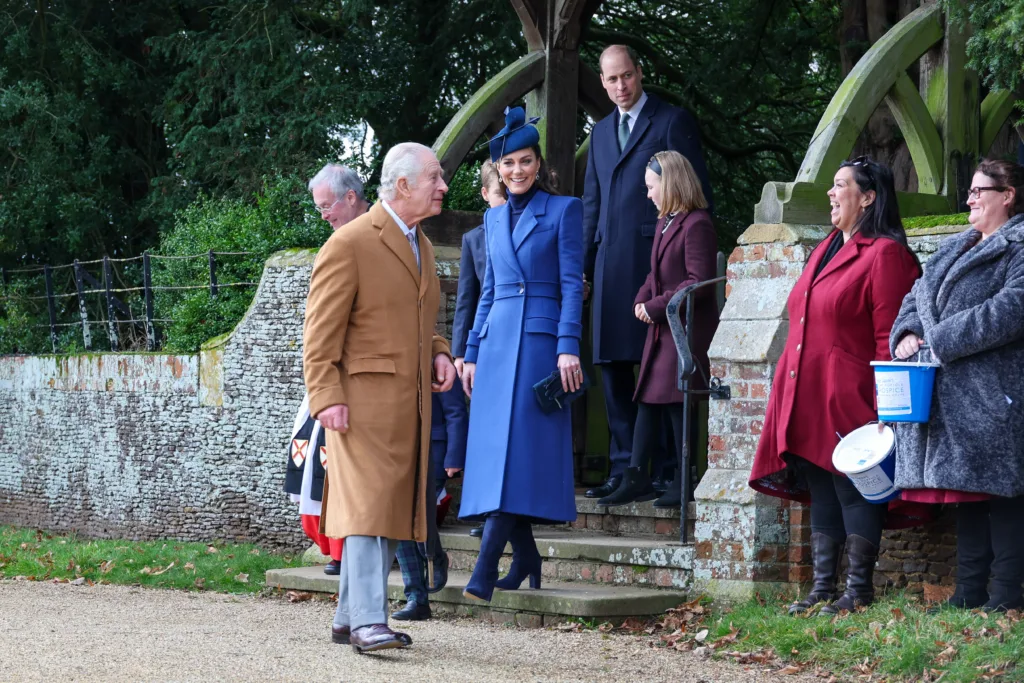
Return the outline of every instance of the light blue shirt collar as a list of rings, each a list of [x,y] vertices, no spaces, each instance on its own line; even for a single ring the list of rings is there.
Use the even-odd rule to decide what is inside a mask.
[[[638,115],[640,114],[648,99],[647,93],[643,92],[641,96],[635,104],[628,110],[619,109],[620,119],[621,120],[623,114],[629,113],[630,117],[627,123],[630,131],[632,131],[637,120]]]
[[[416,226],[409,228],[389,205],[386,200],[381,199],[381,204],[402,231],[404,236],[408,237],[409,234],[416,234]]]

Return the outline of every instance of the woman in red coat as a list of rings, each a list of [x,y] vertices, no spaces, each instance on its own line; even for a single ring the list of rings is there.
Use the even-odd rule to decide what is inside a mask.
[[[670,423],[676,452],[676,480],[668,486],[666,493],[654,503],[656,507],[679,507],[682,501],[678,477],[682,470],[678,463],[684,438],[690,438],[692,453],[696,452],[692,436],[698,433],[696,419],[691,420],[691,435],[683,435],[683,393],[677,388],[678,358],[665,309],[674,294],[685,287],[715,277],[717,257],[716,235],[699,180],[689,161],[677,151],[664,151],[653,156],[646,170],[648,196],[658,208],[660,217],[655,230],[651,259],[651,271],[635,298],[634,315],[649,326],[634,399],[638,405],[631,462],[616,490],[598,502],[602,505],[618,505],[655,498],[656,494],[647,472],[652,453],[659,447],[665,423]],[[707,352],[718,324],[718,309],[714,288],[707,287],[695,292],[691,353],[707,374],[709,364]],[[701,373],[695,373],[690,388],[704,389]],[[698,402],[694,400],[691,415],[696,416]]]
[[[898,527],[914,523],[895,510],[887,518],[887,506],[866,502],[847,477],[835,470],[831,457],[840,437],[876,419],[872,360],[891,360],[888,344],[890,331],[903,299],[922,270],[909,248],[898,210],[892,173],[888,168],[865,157],[841,164],[829,193],[833,232],[815,249],[788,299],[789,334],[777,368],[749,484],[761,493],[810,503],[813,585],[808,597],[790,606],[790,613],[804,612],[818,602],[830,603],[821,611],[831,613],[872,603],[874,595],[872,582],[883,526]],[[837,597],[837,575],[844,542],[848,558],[847,589]]]

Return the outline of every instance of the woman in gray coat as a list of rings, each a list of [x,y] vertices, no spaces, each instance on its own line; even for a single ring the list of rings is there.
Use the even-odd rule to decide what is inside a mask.
[[[973,178],[968,201],[972,228],[943,242],[904,301],[891,333],[890,344],[894,357],[908,360],[927,342],[939,367],[937,371],[930,420],[927,424],[902,423],[897,426],[896,486],[904,490],[903,498],[917,502],[957,503],[958,562],[957,583],[950,606],[1002,610],[1023,608],[1022,587],[1024,580],[1024,167],[1009,162],[986,160],[980,164]]]

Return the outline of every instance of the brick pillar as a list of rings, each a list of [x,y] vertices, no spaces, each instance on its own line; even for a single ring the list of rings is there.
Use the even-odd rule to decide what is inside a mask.
[[[732,399],[710,401],[708,470],[696,490],[697,514],[695,534],[696,552],[693,577],[704,590],[717,597],[744,599],[769,584],[776,588],[809,580],[808,516],[801,505],[755,492],[747,484],[761,431],[774,369],[784,347],[789,325],[785,302],[812,249],[828,233],[823,227],[787,224],[754,224],[744,232],[729,260],[726,307],[710,350],[712,373],[732,388]]]

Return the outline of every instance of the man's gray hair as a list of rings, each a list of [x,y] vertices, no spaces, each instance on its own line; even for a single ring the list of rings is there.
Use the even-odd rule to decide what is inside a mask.
[[[338,164],[327,164],[308,182],[308,189],[311,193],[317,186],[327,185],[337,200],[343,199],[351,189],[360,201],[365,201],[363,184],[355,172],[345,166]]]
[[[380,186],[377,193],[382,199],[390,201],[394,199],[396,186],[400,178],[405,177],[410,187],[415,187],[425,164],[424,159],[425,153],[433,154],[433,149],[421,144],[412,142],[398,143],[388,151],[383,161]]]

